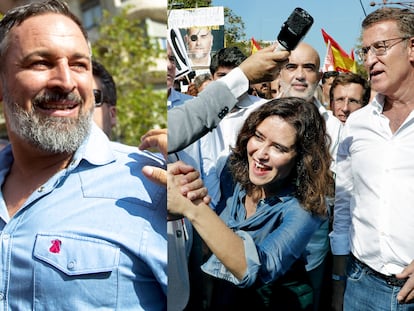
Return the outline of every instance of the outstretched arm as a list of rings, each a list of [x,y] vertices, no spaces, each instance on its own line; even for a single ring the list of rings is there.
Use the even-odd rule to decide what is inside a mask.
[[[183,177],[182,174],[177,174],[177,167],[181,164],[178,162],[173,164],[168,164],[168,187],[167,206],[169,213],[182,215],[189,219],[192,224],[206,244],[222,263],[234,276],[240,280],[242,279],[247,269],[247,264],[244,252],[244,245],[242,239],[231,230],[227,226],[210,207],[200,200],[195,201],[191,201],[180,193],[181,182]]]
[[[249,82],[256,83],[270,81],[274,80],[287,60],[290,52],[284,51],[274,52],[275,46],[271,46],[260,50],[249,57],[237,68],[234,69],[224,77],[216,81],[211,82],[203,91],[198,94],[198,97],[188,100],[184,104],[173,108],[168,111],[168,153],[173,153],[183,149],[215,128],[224,117],[236,104],[241,96],[247,93],[249,86]]]

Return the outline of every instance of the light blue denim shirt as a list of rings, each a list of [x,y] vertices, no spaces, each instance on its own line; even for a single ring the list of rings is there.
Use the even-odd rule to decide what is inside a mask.
[[[105,135],[94,124],[91,134],[77,151],[68,167],[56,174],[34,192],[13,217],[9,217],[2,192],[0,199],[0,310],[166,310],[167,270],[166,195],[165,187],[158,186],[146,179],[141,172],[143,165],[164,166],[163,160],[147,152],[140,152],[137,148],[109,142]],[[13,161],[10,145],[0,153],[0,181],[2,185]]]
[[[261,200],[254,215],[246,219],[246,211],[243,204],[246,193],[237,183],[233,196],[228,199],[226,207],[220,216],[231,229],[243,239],[247,264],[247,270],[241,282],[229,272],[216,256],[212,255],[202,267],[203,271],[215,277],[226,280],[240,287],[251,287],[258,279],[264,283],[268,283],[276,280],[287,272],[296,260],[305,256],[305,248],[312,235],[321,223],[322,218],[313,215],[303,209],[297,199],[288,191],[273,197]]]

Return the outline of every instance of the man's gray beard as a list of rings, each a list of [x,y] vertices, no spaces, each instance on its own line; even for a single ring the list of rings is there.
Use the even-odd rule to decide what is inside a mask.
[[[290,83],[289,84],[285,83],[282,81],[278,82],[280,83],[281,93],[283,97],[297,97],[302,98],[306,100],[312,100],[315,94],[315,91],[318,85],[317,84],[313,85],[306,90],[305,92],[301,92],[294,90]]]
[[[196,49],[195,51],[189,51],[189,50],[187,47],[188,54],[187,54],[190,59],[194,60],[198,60],[203,59],[207,57],[210,58],[210,52],[211,48],[207,50],[206,49],[200,50]]]
[[[192,59],[202,59],[206,58],[209,54],[205,52],[195,52],[193,53],[192,54]]]
[[[9,129],[18,136],[37,147],[39,149],[51,153],[59,154],[60,153],[74,153],[79,147],[90,132],[92,119],[93,108],[85,113],[80,113],[78,118],[73,118],[46,116],[40,114],[34,109],[29,112],[24,110],[17,104],[12,102],[9,97],[5,96],[3,101],[5,111],[7,115],[9,123]]]

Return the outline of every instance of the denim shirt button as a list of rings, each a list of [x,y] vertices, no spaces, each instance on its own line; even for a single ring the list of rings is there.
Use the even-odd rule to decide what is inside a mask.
[[[5,298],[5,296],[3,292],[0,292],[0,301],[3,301]]]
[[[67,267],[69,270],[73,270],[75,267],[76,266],[76,262],[74,261],[70,261],[67,266]]]

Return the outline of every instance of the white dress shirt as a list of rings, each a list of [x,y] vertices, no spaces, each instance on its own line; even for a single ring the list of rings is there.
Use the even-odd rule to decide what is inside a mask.
[[[306,248],[307,252],[308,252],[306,270],[310,271],[320,266],[325,258],[329,250],[329,219],[326,219],[312,236]],[[332,158],[330,167],[331,171],[335,173],[335,160],[342,129],[343,129],[342,123],[332,114],[332,111],[327,110],[324,105],[315,98],[313,101],[319,112],[325,121],[327,134],[331,141],[329,150]]]
[[[342,139],[338,149],[334,222],[334,230],[331,234],[331,242],[333,255],[345,255],[350,252],[363,262],[378,272],[388,275],[398,273],[414,259],[414,126],[414,112],[411,113],[396,132],[392,133],[389,124],[389,119],[382,114],[384,99],[383,95],[377,95],[372,103],[351,114],[344,127]]]
[[[343,126],[341,121],[333,115],[332,111],[326,109],[325,106],[316,99],[314,99],[314,103],[318,110],[320,114],[324,119],[326,124],[326,131],[331,140],[329,150],[330,154],[332,158],[332,162],[330,168],[332,172],[336,173],[335,167],[336,157],[339,143]]]

